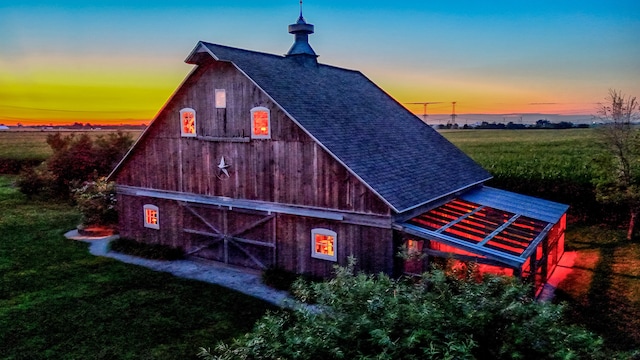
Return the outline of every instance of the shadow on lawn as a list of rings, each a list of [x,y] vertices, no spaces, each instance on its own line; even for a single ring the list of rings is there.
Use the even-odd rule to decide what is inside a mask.
[[[607,348],[624,351],[631,351],[640,348],[640,324],[638,304],[634,304],[628,297],[629,287],[640,286],[640,277],[615,271],[616,265],[626,260],[617,255],[618,250],[632,244],[621,238],[604,240],[595,235],[593,241],[573,242],[579,249],[579,254],[588,265],[582,266],[576,264],[573,275],[567,278],[566,284],[561,284],[557,296],[557,300],[570,303],[567,310],[569,316],[574,322],[582,324],[605,339]],[[590,260],[595,260],[592,266],[588,264]]]

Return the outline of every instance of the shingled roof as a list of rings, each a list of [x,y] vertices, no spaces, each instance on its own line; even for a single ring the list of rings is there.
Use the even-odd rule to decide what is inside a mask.
[[[280,56],[203,42],[199,42],[185,62],[198,65],[208,53],[214,60],[231,62],[260,88],[307,133],[398,213],[410,210],[488,180],[491,175],[451,143],[392,98],[360,72],[316,63],[316,59]]]

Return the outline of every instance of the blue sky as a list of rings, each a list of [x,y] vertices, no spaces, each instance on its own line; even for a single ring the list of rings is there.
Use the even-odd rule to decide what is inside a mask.
[[[309,1],[304,2],[304,16],[317,30],[309,40],[323,63],[360,70],[400,102],[439,101],[430,107],[430,112],[447,114],[454,100],[460,113],[534,113],[589,114],[595,112],[596,102],[604,100],[610,87],[640,97],[640,1],[490,1],[430,1]],[[84,119],[90,122],[149,121],[192,68],[182,61],[199,40],[284,55],[293,41],[286,27],[297,19],[298,1],[102,1],[23,1],[18,2],[0,1],[0,123],[25,122],[59,122]],[[423,107],[409,107],[419,113]]]

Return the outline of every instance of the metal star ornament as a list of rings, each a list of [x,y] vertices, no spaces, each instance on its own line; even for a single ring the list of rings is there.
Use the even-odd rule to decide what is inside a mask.
[[[217,176],[220,180],[224,177],[228,178],[231,176],[230,175],[227,169],[231,166],[225,162],[225,160],[224,156],[222,156],[220,162],[217,167],[218,167],[218,172]]]

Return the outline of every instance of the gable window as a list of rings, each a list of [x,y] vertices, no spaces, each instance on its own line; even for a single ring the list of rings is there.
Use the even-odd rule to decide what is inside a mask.
[[[196,137],[196,113],[194,109],[190,108],[185,108],[180,110],[181,132],[182,137]]]
[[[333,261],[337,261],[337,236],[336,232],[327,229],[315,228],[317,229],[312,229],[311,234],[312,238],[311,255],[314,259],[315,258]]]
[[[215,108],[226,108],[226,90],[224,89],[215,89]]]
[[[271,137],[270,124],[270,113],[268,108],[262,107],[256,107],[251,110],[251,128],[252,126],[251,135],[251,139],[268,139]]]
[[[159,211],[158,207],[150,204],[145,204],[143,207],[144,227],[155,229],[159,229]]]

